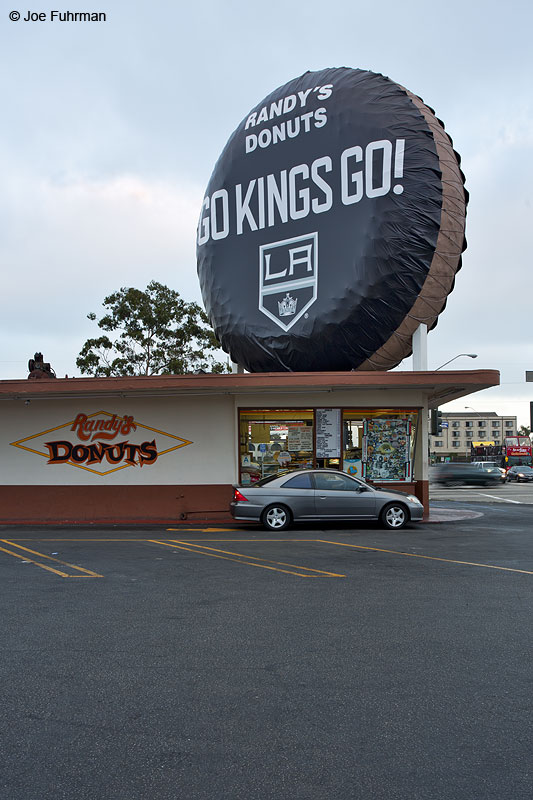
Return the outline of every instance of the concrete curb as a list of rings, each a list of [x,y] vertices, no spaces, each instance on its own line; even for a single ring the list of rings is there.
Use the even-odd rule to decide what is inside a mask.
[[[246,528],[248,523],[235,520],[229,515],[225,517],[197,519],[142,520],[125,520],[115,519],[94,521],[46,520],[0,521],[0,530],[32,527],[41,528],[91,529],[92,530],[113,528],[120,529],[142,528],[147,529],[175,528],[205,528],[209,527],[220,528]],[[467,520],[483,516],[482,512],[444,508],[430,509],[430,513],[422,519],[422,524],[444,523]]]

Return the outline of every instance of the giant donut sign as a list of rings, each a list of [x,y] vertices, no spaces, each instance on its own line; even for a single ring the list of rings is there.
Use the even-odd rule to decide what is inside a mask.
[[[340,68],[309,72],[277,89],[247,114],[229,140],[214,169],[203,200],[197,232],[198,273],[205,306],[220,343],[233,360],[251,371],[312,371],[392,368],[411,352],[411,335],[421,322],[434,326],[452,288],[465,246],[464,234],[467,197],[458,157],[442,124],[420,98],[382,75],[357,69]]]

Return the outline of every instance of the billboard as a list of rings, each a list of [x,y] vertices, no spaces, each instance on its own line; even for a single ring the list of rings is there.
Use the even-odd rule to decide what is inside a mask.
[[[205,307],[220,343],[233,360],[251,371],[309,371],[392,368],[411,352],[411,335],[421,321],[433,327],[450,293],[465,245],[464,233],[467,196],[458,158],[442,124],[422,100],[381,74],[356,69],[340,68],[306,73],[274,91],[246,115],[230,138],[214,168],[202,204],[197,233],[198,274]]]

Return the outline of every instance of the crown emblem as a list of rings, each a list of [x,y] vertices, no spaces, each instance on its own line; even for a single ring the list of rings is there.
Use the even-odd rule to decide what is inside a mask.
[[[278,303],[279,312],[280,316],[290,316],[295,314],[297,305],[297,299],[292,298],[289,293],[286,293],[285,297],[280,301]]]

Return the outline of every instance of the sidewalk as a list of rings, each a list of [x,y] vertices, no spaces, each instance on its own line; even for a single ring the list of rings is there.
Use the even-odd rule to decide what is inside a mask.
[[[440,508],[432,508],[431,505],[429,515],[423,518],[423,523],[439,523],[452,522],[477,518],[483,516],[482,512],[473,511],[462,509]]]

